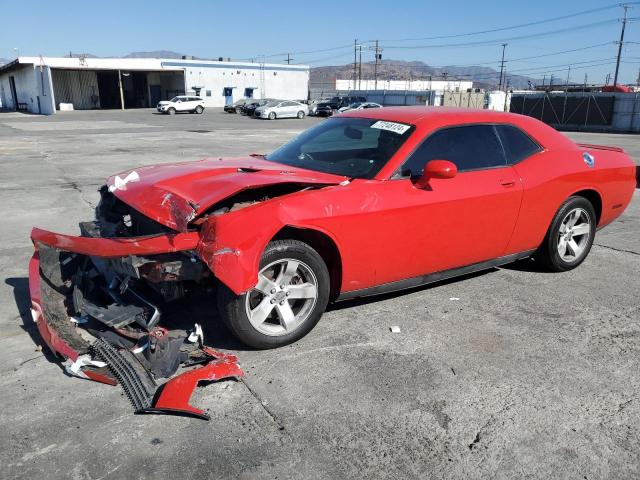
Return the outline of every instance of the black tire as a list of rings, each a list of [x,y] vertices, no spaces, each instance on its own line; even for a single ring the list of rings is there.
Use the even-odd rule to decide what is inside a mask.
[[[299,119],[303,119],[305,116],[305,115],[304,111],[299,111],[297,114],[297,118]]]
[[[171,107],[172,108],[167,109],[167,114],[171,115],[175,115],[176,111],[175,109]]]
[[[195,110],[195,113],[198,114],[202,114],[204,110],[204,107],[203,107],[199,105],[198,105]]]
[[[595,237],[597,217],[593,206],[590,201],[583,197],[577,196],[571,196],[560,207],[554,217],[549,228],[542,244],[536,253],[534,258],[551,271],[560,272],[571,270],[580,265],[586,258],[592,246]],[[581,209],[589,219],[589,230],[588,237],[585,241],[582,251],[574,259],[570,260],[563,259],[560,254],[558,246],[560,239],[563,222],[571,212],[576,211],[576,209]]]
[[[237,114],[241,114],[242,112],[242,108],[240,107],[236,107],[235,109],[235,113]]]
[[[221,283],[218,289],[218,307],[223,321],[232,334],[245,344],[256,349],[268,349],[280,347],[297,341],[311,331],[318,322],[325,310],[329,300],[330,290],[330,276],[326,265],[321,256],[311,247],[307,244],[296,240],[278,240],[268,244],[261,258],[260,269],[280,260],[288,259],[297,260],[308,266],[315,276],[317,283],[317,295],[315,304],[301,324],[291,332],[275,336],[266,334],[258,330],[250,323],[247,311],[247,293],[237,295]]]
[[[277,116],[275,112],[270,112],[268,116],[268,117],[270,120],[274,120],[278,117]]]

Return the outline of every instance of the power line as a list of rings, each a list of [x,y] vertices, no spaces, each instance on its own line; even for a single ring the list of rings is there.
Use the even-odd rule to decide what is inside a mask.
[[[457,47],[478,46],[491,45],[495,44],[545,36],[549,36],[557,34],[610,24],[618,22],[618,19],[609,19],[581,25],[559,29],[506,38],[486,40],[470,42],[427,45],[397,46],[391,46],[385,47],[391,49],[411,49],[434,48],[444,48]]]
[[[392,42],[415,41],[440,39],[455,38],[492,33],[511,30],[548,23],[561,20],[569,19],[578,16],[586,15],[616,8],[620,6],[619,2],[605,6],[561,16],[510,26],[491,29],[479,31],[455,34],[426,37],[398,39],[386,39],[381,41],[386,42]],[[627,4],[640,4],[640,2],[631,2]]]

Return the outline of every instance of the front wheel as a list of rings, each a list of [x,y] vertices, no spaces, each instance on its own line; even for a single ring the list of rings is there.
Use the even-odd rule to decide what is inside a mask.
[[[269,112],[268,118],[271,120],[275,120],[276,118],[276,114],[275,112],[271,112],[270,114]]]
[[[232,333],[245,344],[258,349],[266,349],[280,347],[296,341],[306,335],[318,322],[328,304],[330,287],[330,279],[327,267],[321,256],[311,247],[305,243],[295,240],[280,240],[269,243],[262,257],[256,286],[248,292],[236,295],[222,284],[218,292],[218,304],[223,320]]]
[[[167,111],[168,114],[171,115],[175,115],[176,111],[174,108],[169,108]]]
[[[297,118],[299,119],[303,119],[305,116],[305,115],[304,111],[299,111],[297,114]]]
[[[559,272],[571,270],[581,264],[587,256],[593,244],[596,228],[596,216],[593,204],[583,197],[572,196],[565,201],[556,213],[542,245],[536,254],[536,258],[542,262],[549,270]]]
[[[195,112],[197,114],[202,114],[204,110],[204,108],[200,105],[196,107]]]

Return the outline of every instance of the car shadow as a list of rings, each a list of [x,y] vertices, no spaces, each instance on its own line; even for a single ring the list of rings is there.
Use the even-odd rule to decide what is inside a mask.
[[[360,297],[348,300],[340,301],[329,305],[326,311],[338,311],[347,308],[355,307],[396,298],[412,293],[428,290],[435,287],[447,285],[465,280],[483,276],[498,270],[496,267],[489,269],[463,275],[448,279],[435,282],[420,286],[409,288],[387,293],[364,297]]]
[[[500,268],[509,270],[525,272],[537,273],[548,274],[553,273],[548,270],[544,265],[532,258],[527,258],[512,263],[501,266]]]
[[[31,314],[31,302],[29,290],[29,279],[24,277],[5,278],[5,284],[9,285],[13,290],[14,300],[22,322],[21,328],[30,336],[35,345],[42,347],[42,353],[49,362],[58,363],[55,355],[49,350],[41,336]]]
[[[539,273],[551,273],[538,263],[529,258],[497,267],[463,275],[440,281],[431,283],[424,285],[382,294],[342,301],[330,304],[326,311],[338,311],[346,308],[350,308],[395,298],[412,293],[428,290],[435,287],[447,285],[478,277],[484,276],[502,269],[517,271]]]

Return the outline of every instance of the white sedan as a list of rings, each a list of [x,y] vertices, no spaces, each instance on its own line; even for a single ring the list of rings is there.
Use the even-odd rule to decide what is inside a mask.
[[[201,114],[205,108],[203,98],[192,96],[177,96],[168,101],[160,101],[157,105],[157,111],[161,113],[166,113],[172,115],[178,112],[187,112]]]
[[[308,115],[309,110],[308,105],[294,101],[273,101],[255,109],[254,116],[257,118],[267,118],[271,120],[278,118],[297,118],[301,119]]]
[[[343,112],[351,110],[357,110],[375,108],[382,108],[382,105],[372,102],[357,102],[341,108],[337,111],[342,112]]]

